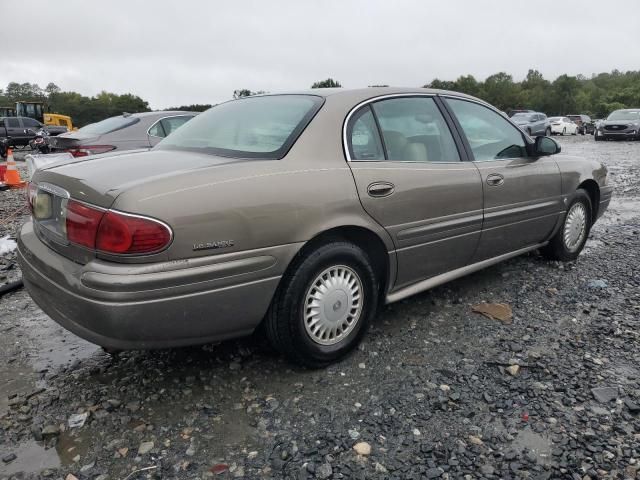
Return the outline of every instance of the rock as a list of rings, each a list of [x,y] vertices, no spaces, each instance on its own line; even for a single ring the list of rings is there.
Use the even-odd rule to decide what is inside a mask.
[[[443,384],[439,386],[440,390],[441,390],[446,393],[448,393],[451,389],[449,385]]]
[[[352,429],[350,429],[349,428],[348,433],[351,439],[355,440],[359,438],[360,437],[360,433],[356,430]]]
[[[152,441],[145,441],[147,442],[143,442],[139,445],[138,454],[139,455],[144,455],[150,452],[154,447],[154,442]]]
[[[59,426],[50,424],[51,425],[48,425],[43,428],[41,433],[44,438],[49,437],[57,436],[60,434],[60,430]]]
[[[195,455],[196,453],[196,449],[194,444],[192,442],[185,453],[186,455],[191,457]]]
[[[421,433],[419,429],[415,428],[414,428],[412,432],[414,436],[421,436]]]
[[[594,397],[598,402],[603,403],[607,403],[617,398],[618,396],[618,387],[599,387],[597,388],[592,388],[591,391]]]
[[[608,285],[606,281],[602,279],[592,279],[594,280],[590,280],[587,284],[588,288],[597,289],[603,289],[607,288]]]
[[[431,468],[426,471],[426,478],[429,479],[433,479],[441,477],[444,472],[444,470],[438,467],[439,468]]]
[[[78,480],[78,478],[74,475],[70,473],[65,477],[65,480]]]
[[[515,376],[519,373],[520,369],[520,366],[518,365],[512,365],[510,366],[505,368],[505,369],[511,376]]]
[[[318,466],[315,470],[315,474],[317,478],[322,479],[327,479],[331,477],[333,473],[333,469],[330,463],[325,462]]]
[[[480,470],[483,475],[493,475],[495,470],[493,469],[495,468],[490,465],[482,465],[480,468]]]
[[[9,463],[15,460],[18,457],[13,453],[9,453],[11,454],[7,454],[2,457],[2,462],[7,463]]]
[[[624,400],[624,403],[631,413],[636,413],[640,412],[640,406],[628,398]]]
[[[353,448],[355,450],[358,455],[367,456],[371,454],[371,447],[369,443],[365,442],[359,442],[354,445]]]
[[[388,473],[388,471],[386,467],[378,462],[376,462],[375,465],[375,471],[379,473]]]
[[[479,437],[475,436],[469,436],[468,438],[470,443],[476,445],[482,445],[483,443],[483,442]]]
[[[130,401],[132,402],[128,402],[125,406],[126,409],[133,413],[137,412],[140,408],[140,402],[138,401]]]
[[[216,475],[220,475],[228,471],[230,467],[226,464],[220,463],[213,466],[209,469],[210,472]]]

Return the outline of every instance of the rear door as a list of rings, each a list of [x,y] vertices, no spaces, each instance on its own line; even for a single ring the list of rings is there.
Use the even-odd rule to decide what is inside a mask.
[[[17,117],[9,117],[11,118],[6,118],[5,123],[6,128],[8,137],[11,137],[13,144],[22,145],[26,145],[28,142],[26,134],[24,132],[24,128],[19,118]]]
[[[466,157],[460,143],[457,145],[434,96],[421,95],[396,95],[372,100],[362,105],[349,115],[345,128],[346,150],[362,204],[366,211],[391,234],[397,250],[398,273],[395,286],[407,285],[468,264],[478,245],[482,221],[482,185],[478,169],[470,162],[463,161]]]
[[[458,123],[458,127],[464,135],[466,147],[481,175],[484,192],[484,223],[478,250],[473,260],[475,262],[501,255],[543,242],[548,238],[564,209],[562,200],[560,171],[555,161],[550,157],[533,157],[529,156],[526,142],[521,131],[493,110],[479,103],[459,98],[447,98],[446,102]]]

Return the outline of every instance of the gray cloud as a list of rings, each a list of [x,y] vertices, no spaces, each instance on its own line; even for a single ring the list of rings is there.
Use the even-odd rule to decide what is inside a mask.
[[[214,103],[228,99],[236,88],[273,91],[306,88],[313,82],[331,76],[347,87],[359,87],[371,84],[422,85],[436,77],[448,80],[469,72],[479,78],[504,70],[521,79],[529,68],[537,68],[549,79],[563,73],[588,75],[602,71],[639,69],[637,47],[640,43],[640,3],[634,1],[625,3],[624,10],[602,8],[603,1],[537,0],[531,4],[512,0],[453,1],[385,0],[156,1],[114,0],[99,3],[83,0],[13,2],[0,0],[1,17],[25,19],[2,24],[4,44],[0,69],[0,87],[11,81],[35,82],[43,86],[51,80],[65,89],[92,95],[103,89],[119,93],[130,92],[147,99],[154,108],[191,103]]]

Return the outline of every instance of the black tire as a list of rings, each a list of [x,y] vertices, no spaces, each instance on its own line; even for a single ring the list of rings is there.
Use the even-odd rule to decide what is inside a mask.
[[[562,132],[562,136],[565,136],[566,134],[566,127],[564,127]]]
[[[290,361],[311,368],[321,368],[343,357],[356,347],[364,335],[371,320],[375,316],[379,301],[379,283],[370,259],[364,251],[354,244],[342,241],[334,241],[296,259],[279,286],[266,317],[264,327],[270,343]],[[322,345],[307,332],[304,315],[310,313],[306,298],[321,275],[333,267],[346,267],[357,275],[362,291],[359,315],[347,335],[332,345]],[[334,304],[342,308],[340,300]],[[345,311],[349,308],[345,300]]]
[[[594,132],[594,140],[597,141],[601,141],[603,140],[602,136],[597,134],[597,132]]]
[[[550,127],[547,127],[545,131],[545,136],[551,136],[552,133]]]
[[[587,192],[582,189],[578,189],[569,204],[561,225],[558,231],[546,246],[541,250],[543,255],[550,260],[569,261],[575,260],[579,255],[584,247],[589,235],[592,222],[592,206],[590,198]],[[585,214],[584,227],[583,233],[575,245],[568,246],[565,239],[565,231],[570,214],[576,205],[581,205],[584,209]]]

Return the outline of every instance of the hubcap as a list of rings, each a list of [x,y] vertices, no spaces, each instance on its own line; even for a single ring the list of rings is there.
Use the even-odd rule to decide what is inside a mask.
[[[363,300],[363,289],[361,281],[356,272],[349,267],[340,265],[329,267],[318,275],[309,288],[305,297],[304,324],[307,333],[314,342],[324,346],[333,345],[344,339],[356,326],[360,318]]]
[[[564,227],[563,236],[565,247],[572,252],[576,251],[580,246],[586,234],[587,218],[587,213],[583,203],[575,203],[570,209],[566,217]]]

